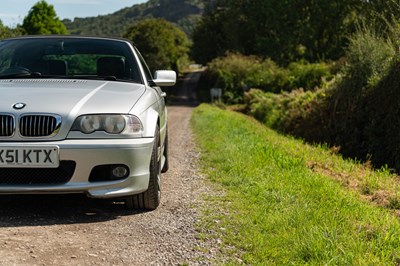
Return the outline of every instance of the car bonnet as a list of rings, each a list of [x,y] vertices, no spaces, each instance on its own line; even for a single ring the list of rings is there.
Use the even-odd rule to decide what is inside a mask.
[[[70,116],[77,116],[82,114],[99,113],[128,113],[145,91],[145,85],[125,82],[84,80],[54,79],[16,79],[14,80],[0,80],[0,112],[7,113],[48,113],[57,114],[63,117]],[[14,105],[21,102],[25,105],[23,109],[17,111]]]

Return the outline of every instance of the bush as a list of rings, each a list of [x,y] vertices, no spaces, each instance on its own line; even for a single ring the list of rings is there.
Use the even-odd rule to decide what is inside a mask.
[[[278,95],[252,90],[246,94],[246,105],[248,113],[270,126],[283,132],[293,134],[311,142],[322,142],[338,147],[344,155],[363,160],[371,160],[377,167],[387,165],[400,171],[400,139],[398,132],[400,128],[400,63],[396,55],[396,49],[392,42],[370,31],[361,31],[350,38],[350,44],[347,51],[347,62],[343,70],[331,84],[313,91],[295,90],[289,93],[285,92]],[[288,67],[294,73],[294,68],[303,68],[292,65]],[[305,79],[312,84],[312,76]],[[307,72],[303,69],[299,72],[303,74]],[[301,74],[296,75],[300,81]]]
[[[280,83],[278,77],[286,76],[277,74],[279,72],[283,71],[275,63],[270,60],[266,60],[262,61],[260,58],[253,56],[245,56],[238,54],[228,54],[224,57],[215,59],[209,64],[209,72],[213,80],[215,80],[215,87],[221,87],[224,91],[225,100],[229,103],[236,103],[242,101],[243,93],[251,87],[258,87],[263,84],[264,89],[266,86],[270,86],[269,90],[274,90],[274,86],[276,88],[283,84],[274,84],[276,83]]]
[[[396,87],[390,88],[386,88],[382,81],[387,78],[392,68],[395,61],[395,48],[389,41],[370,31],[363,31],[354,35],[350,40],[350,44],[347,51],[348,63],[344,70],[343,77],[336,87],[330,99],[330,111],[332,114],[332,130],[334,133],[334,139],[332,140],[335,145],[340,146],[343,153],[350,156],[365,159],[378,151],[372,151],[369,145],[376,140],[366,136],[366,130],[371,127],[371,117],[375,117],[375,109],[383,109],[387,110],[388,106],[384,106],[384,101],[377,102],[373,99],[369,100],[370,95],[377,94],[387,98],[389,91],[395,91]],[[377,162],[381,160],[374,160]]]
[[[374,87],[380,79],[389,73],[389,69],[392,65],[393,59],[396,53],[396,50],[393,44],[388,40],[366,29],[365,31],[359,32],[350,38],[350,43],[346,54],[348,63],[345,69],[345,79],[343,79],[343,83],[339,84],[338,90],[347,91],[359,90],[359,91]]]
[[[21,27],[11,28],[4,26],[1,20],[0,21],[0,39],[3,39],[13,37],[20,36],[24,34],[23,30]]]
[[[396,61],[386,76],[379,80],[379,83],[372,89],[368,91],[363,99],[362,104],[364,108],[360,108],[357,113],[358,120],[364,120],[364,127],[358,128],[358,130],[362,130],[362,134],[361,143],[357,143],[356,150],[345,150],[352,155],[356,154],[357,148],[364,152],[363,157],[370,155],[373,162],[379,166],[387,165],[400,171],[400,136],[398,132],[400,128],[400,63]]]
[[[271,92],[278,93],[282,91],[290,91],[294,89],[301,88],[304,90],[312,90],[316,87],[321,87],[326,81],[332,77],[328,64],[322,63],[316,64],[312,64],[304,62],[298,62],[290,64],[287,69],[280,67],[271,60],[267,59],[263,60],[254,56],[245,56],[240,54],[230,53],[225,56],[213,60],[209,65],[209,73],[215,82],[215,87],[220,87],[224,89],[225,100],[229,103],[235,103],[243,101],[243,93],[250,88],[257,88],[267,92]]]
[[[303,62],[294,62],[288,65],[288,69],[292,78],[290,84],[290,88],[302,88],[306,90],[312,90],[316,88],[320,87],[326,82],[332,79],[334,77],[331,73],[330,67],[325,63],[316,63],[312,64]]]
[[[329,133],[328,121],[330,116],[324,107],[327,94],[331,92],[329,88],[324,87],[315,91],[305,91],[301,89],[294,90],[290,92],[284,92],[280,94],[266,93],[260,90],[253,89],[245,94],[245,101],[247,113],[253,116],[260,121],[264,122],[268,126],[285,133],[300,136],[308,140],[317,141],[323,141]]]

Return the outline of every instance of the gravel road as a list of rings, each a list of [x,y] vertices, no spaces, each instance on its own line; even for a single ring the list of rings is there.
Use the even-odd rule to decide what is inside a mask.
[[[127,211],[122,204],[112,203],[108,201],[90,200],[80,196],[0,196],[0,265],[149,265],[208,264],[213,255],[209,252],[201,253],[198,249],[209,251],[208,243],[203,243],[196,239],[195,223],[198,218],[202,194],[210,192],[200,176],[196,172],[196,162],[197,158],[189,124],[192,109],[188,107],[172,106],[169,110],[170,158],[170,170],[162,178],[162,201],[157,210],[151,212]]]

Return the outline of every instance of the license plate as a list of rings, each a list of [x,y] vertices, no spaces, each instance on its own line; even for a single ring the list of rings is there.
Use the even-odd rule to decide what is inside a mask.
[[[36,146],[31,147],[16,148],[14,147],[0,147],[0,167],[9,168],[7,167],[14,168],[24,167],[27,168],[57,168],[59,165],[59,146],[48,146],[44,147]]]

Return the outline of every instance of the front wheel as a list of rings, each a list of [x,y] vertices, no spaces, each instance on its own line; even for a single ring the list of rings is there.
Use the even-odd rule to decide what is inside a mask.
[[[131,196],[125,199],[126,206],[130,209],[138,209],[155,210],[159,206],[161,197],[161,155],[161,151],[160,136],[159,127],[157,126],[156,128],[154,144],[152,151],[151,159],[150,164],[150,173],[148,190],[140,194]]]

